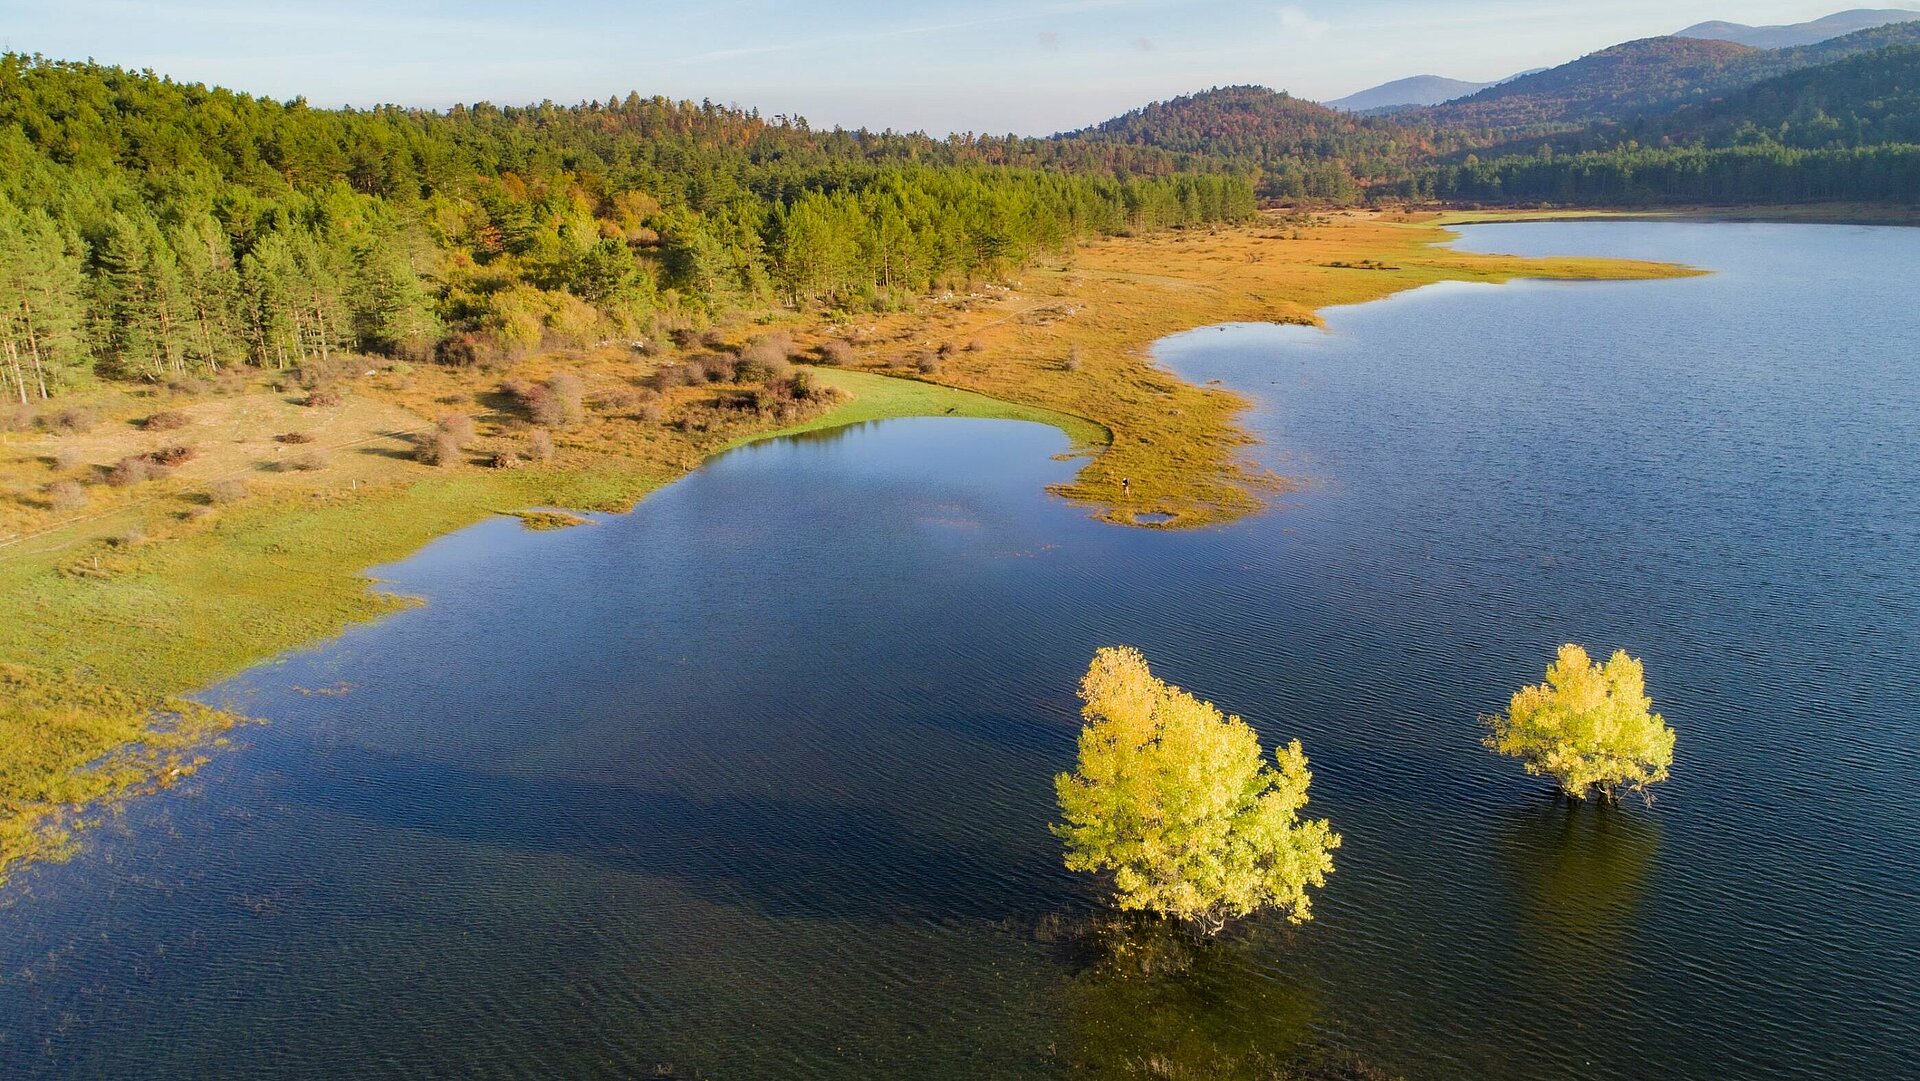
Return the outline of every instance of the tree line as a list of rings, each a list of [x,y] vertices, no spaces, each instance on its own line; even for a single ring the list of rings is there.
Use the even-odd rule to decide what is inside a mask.
[[[451,340],[501,351],[636,335],[776,302],[849,309],[896,304],[938,285],[997,275],[1092,236],[1244,219],[1256,209],[1251,179],[1231,172],[1181,173],[1166,154],[1049,147],[1043,141],[813,130],[802,120],[634,94],[573,106],[317,109],[105,66],[0,55],[0,391],[22,401],[53,396],[94,376],[159,380],[215,374],[237,365],[283,368],[350,350],[425,358]]]

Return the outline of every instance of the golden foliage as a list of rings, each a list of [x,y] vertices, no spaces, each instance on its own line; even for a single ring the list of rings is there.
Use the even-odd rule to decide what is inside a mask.
[[[1484,742],[1497,753],[1521,759],[1528,774],[1553,778],[1570,798],[1581,798],[1594,789],[1611,801],[1622,787],[1651,798],[1647,787],[1668,778],[1676,736],[1645,695],[1643,662],[1617,650],[1604,666],[1591,661],[1583,647],[1567,643],[1547,670],[1545,683],[1524,687],[1512,697],[1507,714],[1487,718],[1492,731]]]
[[[1124,647],[1099,650],[1082,682],[1083,718],[1077,770],[1055,779],[1064,822],[1053,829],[1066,843],[1069,870],[1112,873],[1117,905],[1187,920],[1212,934],[1230,919],[1273,906],[1297,924],[1312,918],[1308,887],[1323,887],[1340,839],[1325,820],[1301,821],[1311,776],[1298,741],[1277,750],[1273,767],[1265,763],[1256,733],[1244,721],[1155,678],[1139,651]]]

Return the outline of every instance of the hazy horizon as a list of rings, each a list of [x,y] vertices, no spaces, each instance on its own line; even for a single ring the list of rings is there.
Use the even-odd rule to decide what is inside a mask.
[[[1066,0],[1032,5],[986,0],[965,8],[858,0],[818,9],[753,0],[729,0],[702,6],[569,0],[539,6],[494,0],[465,4],[433,0],[400,14],[362,0],[345,0],[325,10],[287,3],[208,0],[178,5],[122,0],[10,0],[0,4],[0,45],[10,51],[92,60],[283,99],[302,95],[317,106],[396,104],[441,109],[458,102],[574,102],[634,91],[804,115],[815,125],[1038,135],[1081,127],[1154,101],[1219,85],[1259,84],[1326,101],[1393,79],[1428,74],[1482,82],[1558,64],[1622,41],[1660,35],[1712,19],[1757,24],[1801,22],[1855,7],[1920,8],[1911,0],[1848,5],[1838,0],[1622,0],[1597,10],[1523,0],[1319,0]]]

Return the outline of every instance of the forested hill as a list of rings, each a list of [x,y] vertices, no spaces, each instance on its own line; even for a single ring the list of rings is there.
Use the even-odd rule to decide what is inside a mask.
[[[1414,173],[1416,164],[1431,153],[1456,144],[1446,132],[1422,131],[1382,118],[1360,117],[1256,85],[1214,89],[1153,104],[1089,128],[1054,136],[1053,142],[1065,146],[1117,146],[1174,152],[1190,168],[1229,167],[1261,170],[1261,195],[1284,200],[1312,199],[1348,203],[1383,185],[1404,185]]]
[[[1502,154],[1494,150],[1439,170],[1434,186],[1442,197],[1498,202],[1545,201],[1591,205],[1678,202],[1793,202],[1841,200],[1920,204],[1920,45],[1892,48],[1774,77],[1707,102],[1554,137],[1541,148]]]
[[[804,122],[638,95],[569,107],[320,110],[107,67],[5,55],[0,62],[0,388],[10,397],[49,395],[94,373],[160,380],[242,364],[285,366],[347,348],[422,356],[443,345],[512,352],[548,341],[583,341],[705,320],[723,309],[772,304],[889,305],[937,283],[1002,273],[1084,236],[1245,217],[1255,208],[1251,181],[1225,171],[1177,176],[1175,155],[1143,147],[811,130]]]
[[[1873,28],[1808,46],[1767,51],[1725,41],[1669,37],[1630,42],[1601,51],[1562,66],[1516,79],[1461,100],[1401,115],[1403,121],[1445,128],[1476,129],[1495,139],[1559,131],[1591,123],[1622,120],[1706,101],[1786,72],[1832,63],[1894,46],[1920,44],[1920,21]]]

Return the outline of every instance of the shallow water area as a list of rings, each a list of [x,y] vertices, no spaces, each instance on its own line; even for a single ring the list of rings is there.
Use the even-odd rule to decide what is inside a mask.
[[[68,864],[35,869],[0,893],[0,1076],[35,1077],[859,1077],[1112,1077],[1153,1067],[1234,1078],[1279,1065],[1354,1065],[1409,1078],[1864,1077],[1912,1074],[1920,1052],[1920,405],[1920,352],[1913,348],[1920,232],[1852,227],[1612,222],[1473,226],[1461,243],[1479,250],[1680,260],[1715,273],[1661,283],[1444,285],[1328,314],[1328,328],[1212,327],[1163,342],[1164,364],[1246,392],[1267,465],[1310,482],[1256,519],[1196,532],[1115,528],[1045,494],[1075,468],[1060,432],[1010,421],[900,420],[746,447],[594,527],[535,533],[504,517],[445,538],[378,576],[426,603],[208,691],[266,721],[180,788],[128,805]],[[1072,763],[1077,679],[1095,647],[1139,645],[1162,675],[1248,717],[1270,743],[1298,736],[1314,761],[1314,804],[1346,837],[1313,924],[1258,919],[1200,948],[1150,931],[1088,933],[1097,890],[1059,868],[1051,780]],[[1645,657],[1655,702],[1680,734],[1674,776],[1653,807],[1567,808],[1479,745],[1478,718],[1539,673],[1562,640]]]

